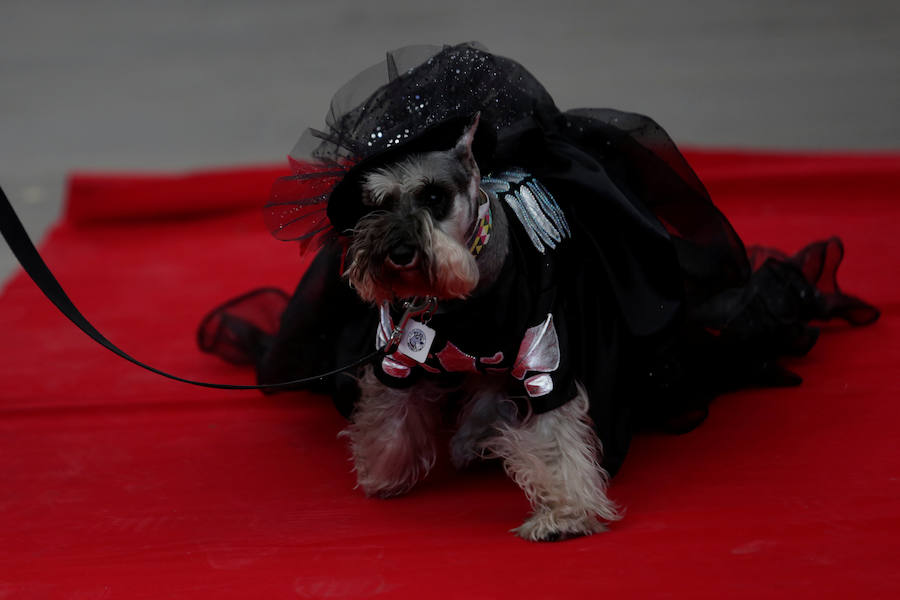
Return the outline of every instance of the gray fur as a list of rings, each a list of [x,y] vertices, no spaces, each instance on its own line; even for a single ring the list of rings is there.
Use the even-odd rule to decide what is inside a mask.
[[[515,403],[506,396],[504,389],[506,383],[505,377],[485,378],[468,382],[476,387],[467,392],[468,398],[458,418],[458,427],[450,442],[451,461],[457,469],[463,468],[476,459],[484,457],[484,446],[488,439],[497,435],[498,428],[518,425],[520,421]]]
[[[348,254],[348,266],[345,275],[363,299],[373,302],[391,301],[405,295],[433,295],[443,299],[467,297],[480,282],[479,266],[464,246],[477,218],[479,170],[471,155],[471,139],[464,135],[453,149],[415,155],[397,163],[373,171],[363,178],[363,202],[376,210],[360,220],[354,230]],[[412,268],[399,268],[390,261],[391,250],[403,244],[416,247],[418,258]],[[449,201],[441,204],[441,211],[423,204],[419,195],[429,185],[445,192]],[[495,264],[486,262],[492,272]]]
[[[420,393],[411,395],[405,390],[396,390],[383,386],[373,375],[371,367],[367,367],[359,381],[361,396],[349,427],[341,432],[340,436],[349,438],[358,485],[366,495],[386,498],[406,493],[431,470],[436,460],[436,440],[440,419],[440,407],[445,393],[436,386],[424,385]]]
[[[480,173],[470,149],[478,121],[477,117],[452,149],[416,155],[368,173],[363,179],[363,202],[374,210],[357,223],[349,249],[346,276],[362,299],[375,303],[416,296],[436,296],[447,306],[488,291],[496,282],[509,253],[509,222],[498,198],[488,191],[493,223],[490,239],[476,258],[465,247],[478,215]],[[477,458],[502,458],[507,471],[527,495],[535,512],[515,533],[526,539],[539,541],[589,535],[603,529],[601,521],[618,519],[616,507],[605,495],[606,475],[600,466],[600,443],[587,416],[588,398],[581,387],[576,398],[556,410],[540,415],[519,415],[516,402],[507,396],[507,375],[470,374],[458,391],[464,402],[450,446],[451,462],[460,469]],[[435,461],[441,410],[453,392],[436,386],[427,378],[406,389],[383,386],[368,368],[359,381],[361,396],[344,436],[350,439],[358,484],[368,495],[385,497],[405,493],[430,471]],[[442,203],[425,203],[430,185],[444,192]],[[395,251],[401,246],[415,249],[412,260]],[[392,251],[402,263],[394,263]]]

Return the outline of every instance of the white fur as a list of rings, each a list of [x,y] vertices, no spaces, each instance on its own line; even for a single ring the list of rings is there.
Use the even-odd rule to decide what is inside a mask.
[[[432,274],[434,281],[435,295],[444,298],[464,298],[477,286],[479,279],[479,270],[475,259],[468,249],[438,228],[432,228],[431,235],[431,250],[433,258]]]
[[[364,300],[376,304],[380,303],[385,295],[391,293],[390,290],[385,290],[378,282],[370,270],[367,269],[363,266],[369,264],[369,253],[365,248],[360,248],[355,253],[350,263],[346,267],[344,275],[348,280],[350,284],[357,293]],[[370,215],[363,218],[375,218]]]
[[[401,162],[373,170],[365,176],[363,189],[369,192],[372,205],[380,205],[385,197],[392,194],[403,195],[413,194],[432,180],[433,174],[419,155],[412,155]]]
[[[435,438],[440,421],[440,403],[442,396],[437,389],[426,384],[409,389],[396,389],[385,386],[375,378],[371,367],[367,367],[359,382],[361,397],[352,416],[350,425],[339,436],[349,438],[358,484],[368,496],[388,497],[406,493],[431,470],[436,460]]]
[[[474,376],[466,381],[463,393],[471,399],[462,412],[459,429],[451,442],[451,458],[458,467],[479,456],[501,458],[507,472],[525,492],[533,508],[531,516],[514,531],[522,538],[538,541],[568,538],[603,531],[603,522],[619,519],[618,507],[606,496],[607,475],[600,465],[601,445],[588,415],[589,399],[580,384],[575,398],[551,412],[520,418],[506,393],[507,379]],[[448,391],[426,380],[404,390],[381,385],[368,366],[359,381],[361,395],[348,428],[340,434],[349,438],[358,484],[370,496],[389,497],[407,492],[430,471],[436,461],[436,440],[441,418],[441,405]],[[346,274],[361,298],[374,302],[393,299],[398,289],[423,285],[422,293],[443,298],[466,298],[479,284],[479,265],[465,246],[472,227],[480,177],[476,166],[465,191],[459,191],[449,216],[436,224],[427,211],[421,211],[421,252],[427,256],[428,273],[414,272],[411,285],[408,278],[409,269],[383,276],[380,264],[371,272],[369,248],[357,247]],[[418,155],[397,164],[368,174],[364,183],[365,202],[380,207],[390,195],[401,202],[430,181],[429,165]],[[471,146],[478,121],[477,115],[454,149],[458,159],[472,161]],[[498,212],[493,244],[506,243],[502,210]],[[495,260],[498,268],[506,254],[505,247]],[[364,218],[383,218],[383,211]],[[367,232],[378,235],[374,227]]]
[[[606,495],[607,475],[598,462],[601,452],[600,444],[587,413],[589,402],[585,391],[580,385],[577,397],[555,410],[530,417],[520,426],[507,424],[500,427],[498,435],[483,442],[488,455],[502,458],[507,472],[525,492],[533,508],[533,513],[527,521],[513,531],[523,538],[535,541],[587,535],[604,530],[603,524],[597,518],[612,522],[620,518],[617,507]]]
[[[429,289],[421,291],[422,295],[432,295],[442,298],[465,298],[478,284],[480,277],[479,269],[475,258],[464,246],[442,230],[435,226],[426,211],[419,212],[428,242],[424,250],[429,254],[431,261]],[[356,251],[352,261],[346,268],[345,275],[357,293],[362,299],[376,304],[394,298],[395,290],[390,286],[390,282],[383,282],[373,276],[373,272],[363,267],[370,262],[367,249],[361,248]],[[378,218],[377,213],[364,218]]]
[[[471,158],[471,148],[477,128],[480,122],[480,111],[475,114],[473,119],[457,142],[455,147],[457,151],[461,151],[467,153]]]
[[[380,206],[388,196],[398,193],[401,189],[396,179],[390,171],[386,169],[379,169],[369,173],[365,176],[363,190],[363,203],[372,206]]]

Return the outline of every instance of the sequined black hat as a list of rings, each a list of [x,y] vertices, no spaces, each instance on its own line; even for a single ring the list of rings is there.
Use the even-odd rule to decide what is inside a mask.
[[[361,203],[361,183],[363,175],[373,169],[386,165],[409,155],[452,148],[471,120],[472,116],[459,116],[431,126],[409,138],[403,139],[382,151],[367,157],[355,164],[335,186],[330,194],[327,206],[327,215],[333,227],[340,232],[350,229],[369,209]],[[489,171],[491,158],[496,142],[495,130],[490,124],[482,122],[476,132],[472,147],[473,154],[480,169]]]
[[[389,52],[385,61],[360,73],[335,95],[326,119],[326,131],[307,129],[290,154],[289,159],[294,175],[276,180],[266,211],[267,224],[275,237],[282,240],[309,240],[330,231],[343,234],[353,227],[365,210],[359,200],[358,187],[361,173],[409,153],[451,148],[474,113],[481,112],[481,120],[472,149],[483,172],[490,168],[495,140],[501,132],[530,117],[537,106],[554,108],[551,97],[530,73],[514,61],[491,54],[476,44],[462,44],[455,46],[415,46]]]

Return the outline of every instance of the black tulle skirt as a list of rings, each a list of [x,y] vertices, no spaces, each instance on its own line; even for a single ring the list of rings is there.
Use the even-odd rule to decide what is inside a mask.
[[[646,427],[685,432],[702,421],[714,396],[748,386],[796,385],[800,378],[779,366],[778,358],[808,353],[818,337],[813,321],[841,318],[856,326],[871,323],[879,316],[876,308],[840,291],[835,275],[844,251],[838,238],[814,243],[792,257],[771,248],[746,248],[665,131],[648,117],[606,109],[558,110],[545,90],[521,65],[468,44],[452,47],[398,51],[353,81],[335,98],[325,132],[309,130],[291,155],[295,175],[276,182],[266,219],[277,238],[317,244],[318,254],[292,295],[272,289],[257,290],[218,307],[200,324],[199,346],[234,363],[254,364],[262,384],[290,380],[331,370],[372,352],[378,311],[360,301],[341,277],[349,230],[362,210],[351,185],[362,169],[417,148],[443,144],[441,125],[480,111],[483,124],[476,155],[483,174],[515,165],[532,173],[549,189],[564,211],[572,229],[571,239],[555,251],[558,312],[568,325],[565,353],[573,378],[583,384],[591,397],[591,413],[604,448],[604,467],[615,473],[624,459],[633,431]],[[332,395],[340,412],[351,417],[356,396],[354,378],[344,374],[311,387]],[[521,338],[522,331],[495,333]],[[413,98],[423,109],[411,110]]]

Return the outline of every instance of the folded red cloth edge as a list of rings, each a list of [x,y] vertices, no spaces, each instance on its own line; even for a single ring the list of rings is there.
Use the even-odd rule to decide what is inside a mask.
[[[286,165],[239,166],[226,168],[172,173],[144,173],[132,172],[110,173],[73,173],[68,177],[65,206],[64,219],[75,226],[116,221],[155,219],[188,218],[261,207],[268,198],[272,183],[279,177],[291,174]]]

